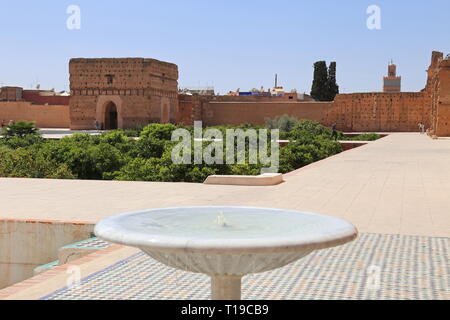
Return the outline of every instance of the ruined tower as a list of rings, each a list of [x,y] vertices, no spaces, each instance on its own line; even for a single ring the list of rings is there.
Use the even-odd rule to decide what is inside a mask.
[[[388,66],[388,76],[384,78],[383,92],[389,93],[390,92],[401,92],[401,77],[398,77],[396,73],[397,66],[391,62]]]
[[[81,59],[71,59],[69,66],[71,95],[70,102],[70,109],[71,129],[93,129],[98,125],[105,129],[130,128],[154,122],[162,123],[175,122],[175,118],[178,111],[178,67],[174,64],[153,59],[135,58],[117,58]]]
[[[431,118],[431,135],[442,136],[450,136],[450,55],[444,58],[444,56],[442,52],[433,51],[431,62],[428,72],[428,79],[425,91],[429,96],[431,100],[431,110],[430,114]]]

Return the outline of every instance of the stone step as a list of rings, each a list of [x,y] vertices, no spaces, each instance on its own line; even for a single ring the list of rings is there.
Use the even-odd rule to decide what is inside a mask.
[[[36,267],[34,270],[35,275],[49,270],[59,265],[62,265],[87,255],[93,252],[104,249],[110,246],[110,244],[95,237],[87,239],[71,244],[61,247],[58,251],[58,260],[49,263],[41,266]]]

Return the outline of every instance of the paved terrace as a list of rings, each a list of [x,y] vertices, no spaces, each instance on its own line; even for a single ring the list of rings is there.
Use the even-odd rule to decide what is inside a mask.
[[[239,205],[284,208],[315,212],[341,217],[355,224],[361,232],[444,237],[450,237],[450,140],[433,140],[424,135],[412,133],[398,133],[329,158],[298,170],[285,176],[285,183],[267,187],[223,186],[183,183],[138,182],[21,179],[0,179],[0,193],[1,197],[0,218],[75,221],[95,223],[105,217],[121,212],[160,207],[199,205]]]
[[[268,187],[225,186],[177,183],[0,179],[0,192],[2,199],[0,218],[57,220],[95,223],[104,217],[121,212],[158,207],[198,205],[239,205],[287,208],[326,214],[344,218],[355,224],[362,233],[357,240],[345,246],[319,251],[298,262],[281,269],[259,275],[250,276],[243,284],[243,298],[280,299],[449,299],[450,177],[450,139],[433,140],[426,136],[414,133],[395,133],[387,137],[305,167],[285,176],[285,183]],[[0,298],[54,299],[161,299],[208,298],[208,279],[204,276],[179,272],[163,266],[132,248],[113,246],[107,249],[81,259],[75,263],[82,267],[83,280],[80,288],[65,288],[67,265],[59,267],[0,293]],[[382,273],[382,290],[367,292],[366,270],[371,265],[380,266]]]
[[[72,130],[65,128],[42,128],[40,129],[40,133],[44,139],[61,139],[65,137],[70,136],[76,133],[85,133],[93,135],[96,135],[101,134],[102,131],[94,130]]]

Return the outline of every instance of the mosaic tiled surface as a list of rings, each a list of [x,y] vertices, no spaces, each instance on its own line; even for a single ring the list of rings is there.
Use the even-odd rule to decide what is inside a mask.
[[[450,238],[441,238],[371,234],[361,234],[358,239],[344,246],[318,251],[292,264],[273,271],[247,276],[243,279],[242,292],[242,299],[395,299],[450,299],[450,293],[450,249]],[[105,269],[83,279],[78,287],[61,289],[41,299],[210,299],[210,282],[208,276],[179,271],[164,266],[142,253],[138,253]]]
[[[39,272],[43,272],[43,271],[54,268],[54,267],[58,266],[58,260],[54,261],[53,261],[44,265],[39,266],[35,268],[36,269],[34,270],[39,269]]]
[[[95,237],[88,239],[72,244],[62,247],[65,248],[71,248],[90,249],[98,249],[98,250],[107,248],[110,244]]]

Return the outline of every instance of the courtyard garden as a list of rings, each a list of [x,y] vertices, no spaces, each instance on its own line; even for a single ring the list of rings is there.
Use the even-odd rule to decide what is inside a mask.
[[[249,161],[248,147],[250,142],[246,140],[245,163],[223,164],[175,164],[172,159],[172,151],[178,142],[172,140],[172,134],[176,129],[183,128],[190,132],[194,131],[194,127],[186,127],[169,124],[151,124],[135,129],[107,131],[99,135],[92,135],[79,133],[57,140],[43,138],[31,122],[17,122],[2,129],[0,141],[0,177],[74,179],[111,180],[177,182],[202,182],[210,175],[258,175],[266,165],[258,160],[255,164]],[[289,140],[287,145],[279,149],[279,172],[286,173],[341,152],[342,148],[339,142],[333,139],[331,130],[313,121],[301,120],[282,116],[275,119],[268,119],[265,126],[254,126],[250,125],[209,127],[202,130],[214,129],[222,134],[224,141],[227,136],[227,129],[240,129],[244,131],[251,129],[280,129],[279,138]],[[380,137],[375,134],[364,134],[351,140],[373,140]],[[216,142],[206,140],[201,142],[204,148]],[[338,132],[338,140],[349,140],[342,133]],[[268,153],[270,154],[270,142],[268,142]],[[192,143],[191,148],[196,144]]]

